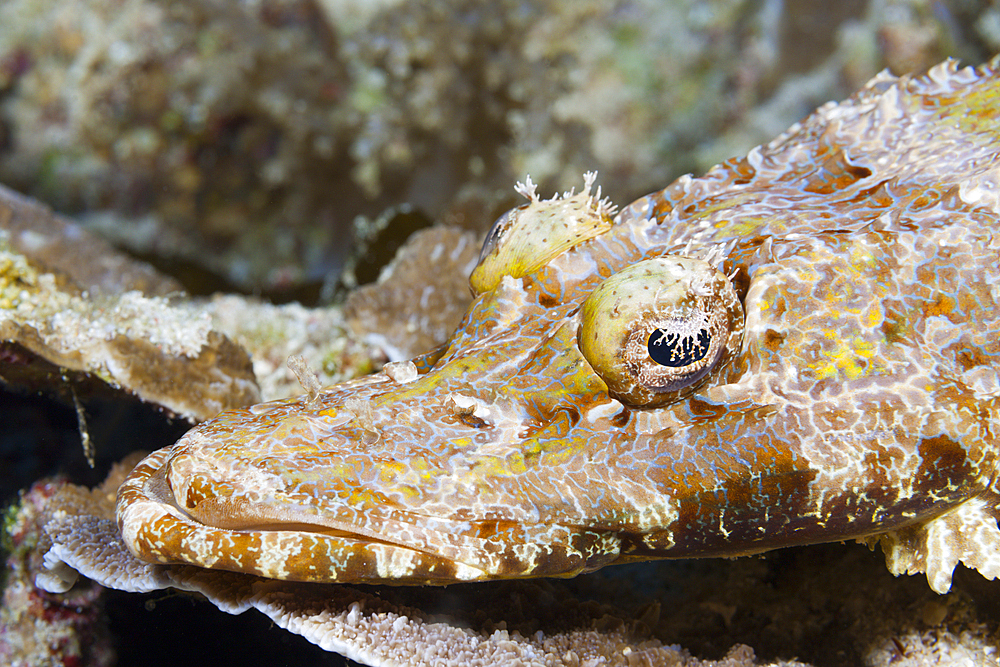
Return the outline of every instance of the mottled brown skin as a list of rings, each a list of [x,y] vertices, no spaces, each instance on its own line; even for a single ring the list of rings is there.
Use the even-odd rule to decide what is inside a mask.
[[[847,103],[827,106],[765,147],[635,202],[616,217],[589,192],[542,202],[528,183],[529,205],[505,218],[472,279],[477,298],[446,348],[378,375],[301,397],[222,414],[140,464],[119,491],[118,520],[126,543],[140,558],[308,581],[434,583],[528,576],[569,576],[615,562],[650,558],[749,554],[788,545],[859,538],[882,539],[893,571],[926,571],[934,589],[945,590],[958,559],[997,577],[997,444],[1000,338],[997,220],[1000,215],[1000,76],[995,62],[976,70],[943,65],[922,78],[878,77]],[[660,386],[643,373],[630,380],[614,342],[642,318],[690,333],[695,296],[720,296],[723,286],[737,294],[724,316],[730,336],[713,351],[707,376],[669,368]],[[643,262],[652,269],[622,282],[600,308],[585,306],[602,282]],[[588,336],[600,343],[585,353],[579,343]]]

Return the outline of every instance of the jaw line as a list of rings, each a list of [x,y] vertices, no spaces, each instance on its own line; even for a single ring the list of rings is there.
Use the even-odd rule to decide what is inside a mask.
[[[238,512],[228,521],[207,522],[180,507],[167,483],[164,463],[170,459],[169,447],[152,454],[139,464],[119,491],[118,520],[125,542],[134,554],[144,560],[163,563],[185,563],[208,568],[226,569],[280,579],[327,582],[444,584],[451,580],[475,581],[495,578],[486,564],[492,555],[486,540],[469,535],[472,524],[466,521],[458,522],[404,512],[396,512],[413,521],[385,517],[379,522],[383,530],[366,529],[355,524],[336,520],[316,521],[314,515],[258,517],[249,521]],[[218,555],[203,547],[191,548],[183,545],[220,544],[230,545],[235,553],[248,550],[258,553],[265,548],[242,546],[259,544],[279,545],[286,550],[292,543],[327,553],[336,552],[366,560],[370,566],[364,574],[348,566],[339,571],[318,571],[315,575],[290,573],[278,567],[236,567],[218,564]],[[142,533],[151,525],[157,525],[157,533],[174,533],[174,544],[168,549],[149,544]],[[413,540],[389,539],[390,534],[412,536]]]

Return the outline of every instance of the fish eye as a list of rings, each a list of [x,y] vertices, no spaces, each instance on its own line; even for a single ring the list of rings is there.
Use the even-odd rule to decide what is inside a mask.
[[[493,224],[487,234],[480,253],[478,261],[480,263],[488,256],[495,251],[500,242],[500,240],[511,226],[521,211],[529,207],[526,204],[504,212]]]
[[[673,256],[641,261],[607,278],[589,295],[582,308],[578,341],[583,355],[608,387],[609,393],[631,407],[657,407],[681,400],[738,353],[744,326],[743,308],[729,279],[705,261]]]
[[[648,339],[647,347],[650,358],[660,365],[675,368],[683,368],[692,366],[706,357],[711,346],[712,335],[706,317],[698,317],[694,327],[688,322],[680,321],[667,324],[652,331]]]

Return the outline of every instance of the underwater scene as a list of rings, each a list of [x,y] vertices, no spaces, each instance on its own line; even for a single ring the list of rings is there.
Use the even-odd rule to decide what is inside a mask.
[[[0,578],[0,663],[19,666],[236,665],[899,666],[1000,665],[1000,6],[977,0],[519,0],[196,0],[3,0],[0,4]]]

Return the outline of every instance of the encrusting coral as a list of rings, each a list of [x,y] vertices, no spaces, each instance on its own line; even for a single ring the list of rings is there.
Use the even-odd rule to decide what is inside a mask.
[[[177,289],[176,283],[156,275],[148,266],[128,260],[75,225],[56,217],[47,209],[0,186],[0,348],[8,360],[0,369],[0,382],[29,391],[52,390],[68,400],[75,393],[82,398],[95,391],[123,391],[193,421],[208,418],[221,410],[248,405],[261,399],[247,353],[213,328],[210,317],[200,309],[172,304],[164,294]],[[79,261],[82,252],[90,261]]]

